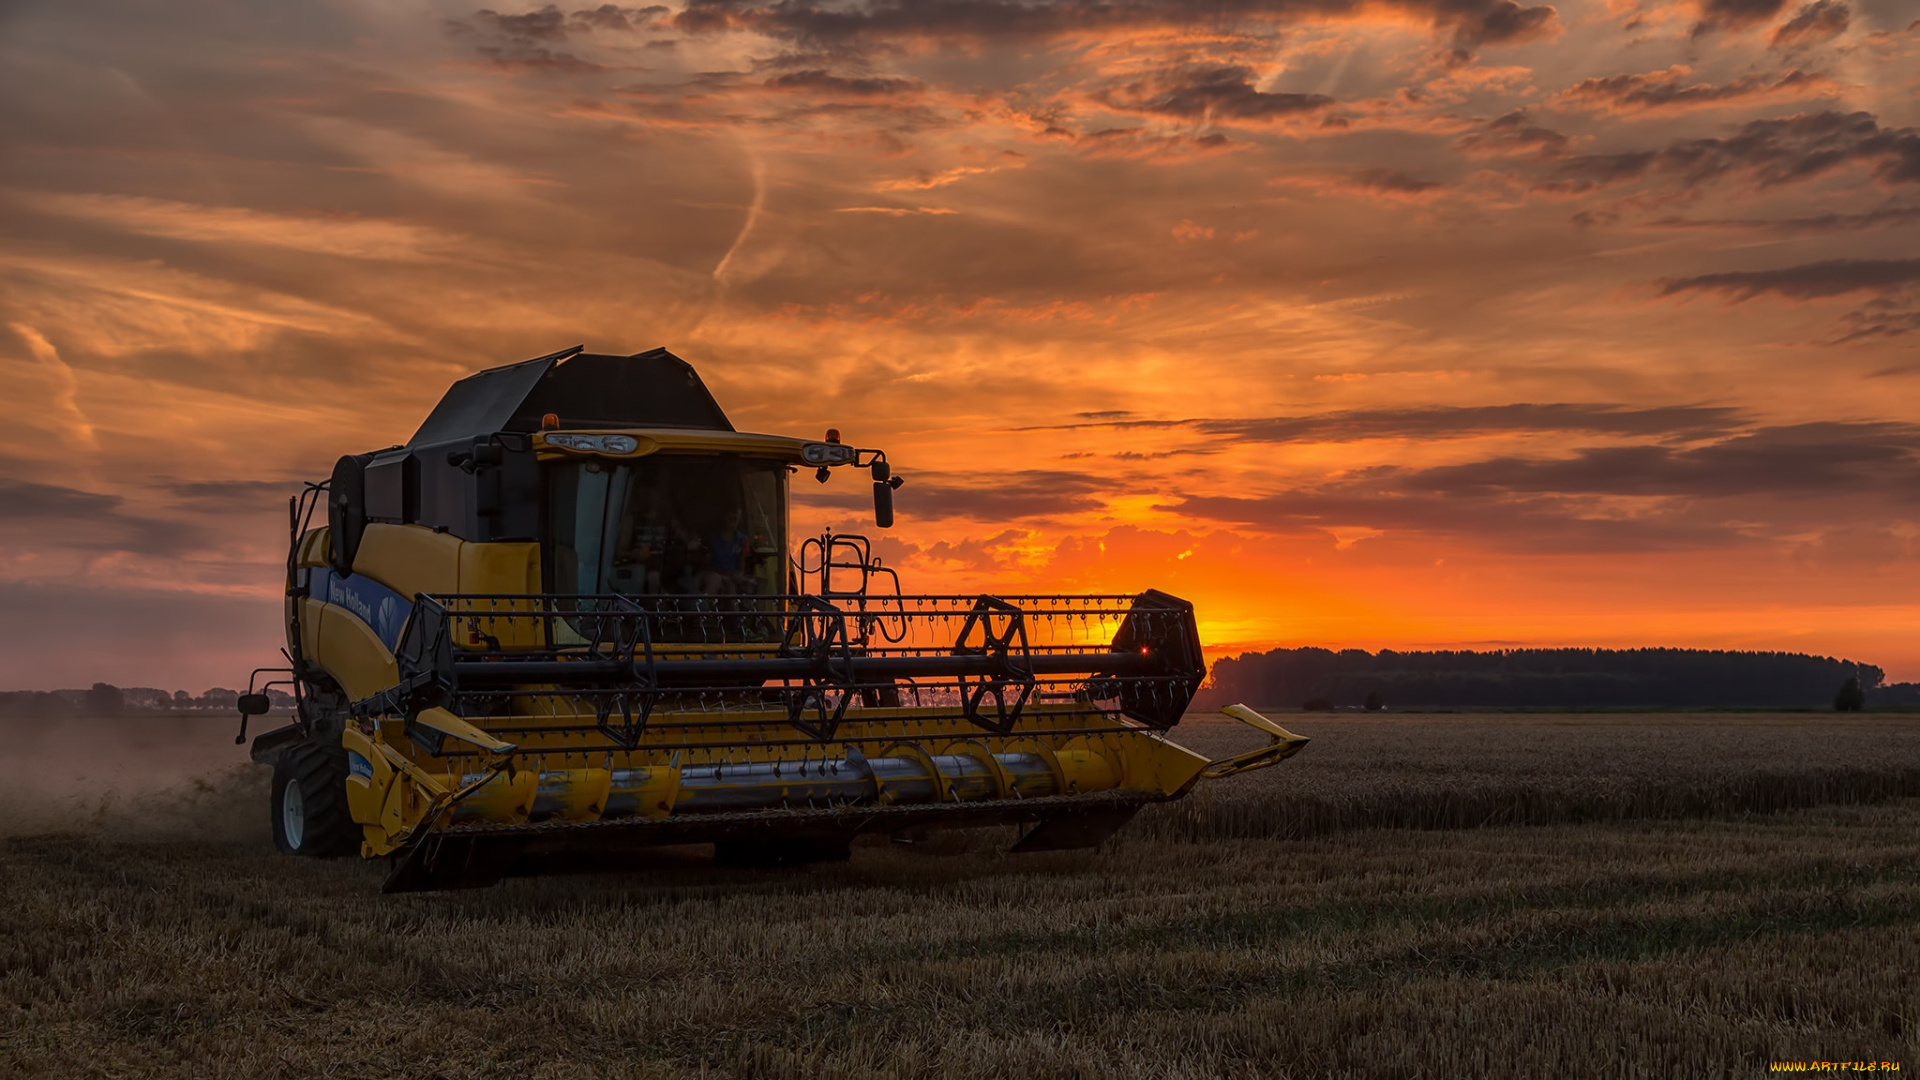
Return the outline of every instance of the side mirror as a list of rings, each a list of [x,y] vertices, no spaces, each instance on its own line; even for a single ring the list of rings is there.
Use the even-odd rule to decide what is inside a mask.
[[[238,710],[243,717],[247,717],[265,715],[270,711],[271,703],[268,695],[261,693],[247,693],[239,696],[237,702]]]
[[[883,529],[891,528],[894,522],[893,492],[903,481],[899,478],[891,476],[889,464],[885,460],[874,461],[871,467],[873,479],[875,518],[876,526]]]

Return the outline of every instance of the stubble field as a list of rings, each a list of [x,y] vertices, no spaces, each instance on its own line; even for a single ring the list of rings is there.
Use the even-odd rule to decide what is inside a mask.
[[[382,866],[281,858],[266,839],[264,769],[193,779],[207,755],[237,756],[226,721],[88,721],[52,732],[16,721],[0,733],[0,950],[0,1076],[673,1077],[1756,1076],[1773,1060],[1885,1060],[1920,1068],[1920,717],[1872,715],[1287,715],[1278,718],[1316,740],[1292,761],[1147,813],[1099,852],[1004,856],[1011,832],[977,833],[938,857],[875,843],[844,864],[781,872],[713,869],[697,850],[663,853],[627,874],[512,881],[483,892],[381,897]],[[1236,728],[1193,717],[1175,739],[1216,755],[1248,744]]]

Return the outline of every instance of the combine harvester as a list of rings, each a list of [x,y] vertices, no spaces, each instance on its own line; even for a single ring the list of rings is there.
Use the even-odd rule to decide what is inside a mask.
[[[271,823],[278,847],[293,854],[393,859],[387,892],[488,885],[507,875],[610,865],[654,845],[713,843],[719,861],[770,866],[845,858],[853,836],[875,831],[913,840],[936,828],[1029,823],[1016,852],[1095,846],[1146,804],[1180,797],[1200,781],[1276,764],[1306,742],[1239,705],[1227,711],[1271,736],[1263,748],[1213,762],[1166,739],[1206,674],[1191,604],[1152,590],[1135,595],[907,596],[861,536],[825,534],[788,547],[788,483],[804,469],[825,483],[836,469],[869,470],[878,526],[890,527],[896,487],[885,453],[841,443],[737,432],[691,366],[663,349],[625,357],[574,350],[478,373],[455,384],[405,446],[340,458],[330,479],[293,500],[286,609],[288,668],[256,671],[241,718],[267,712],[266,686],[291,686],[298,720],[254,739],[253,760],[273,765]],[[308,527],[323,498],[326,527]]]

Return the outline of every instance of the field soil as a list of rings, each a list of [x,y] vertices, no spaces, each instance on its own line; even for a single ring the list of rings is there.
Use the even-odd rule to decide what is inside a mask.
[[[0,911],[0,1077],[1175,1077],[1760,1076],[1770,1061],[1896,1061],[1920,1069],[1920,717],[1866,714],[1317,715],[1272,714],[1315,741],[1293,760],[1149,811],[1100,851],[1007,856],[1011,829],[960,835],[934,856],[880,842],[858,846],[850,863],[781,872],[715,869],[701,848],[661,852],[619,874],[512,880],[479,892],[380,896],[384,865],[279,857],[267,839],[265,770],[245,764],[224,719],[71,721],[60,730],[0,728]],[[1217,755],[1252,743],[1242,728],[1194,717],[1174,739]]]

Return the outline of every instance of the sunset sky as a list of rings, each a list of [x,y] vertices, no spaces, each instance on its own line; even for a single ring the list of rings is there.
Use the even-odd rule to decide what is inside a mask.
[[[1382,648],[1665,645],[1805,650],[1882,664],[1898,680],[1920,671],[1920,0],[1581,0],[1531,7],[1504,0],[1074,0],[1070,3],[696,0],[684,7],[473,7],[470,3],[11,2],[0,10],[0,401],[0,690],[113,682],[200,691],[276,661],[286,494],[345,454],[405,441],[452,379],[575,344],[621,354],[664,345],[695,364],[739,427],[884,446],[907,483],[882,551],[914,591],[1165,590],[1193,600],[1214,653],[1297,644]],[[863,524],[861,477],[801,478],[801,529]]]

